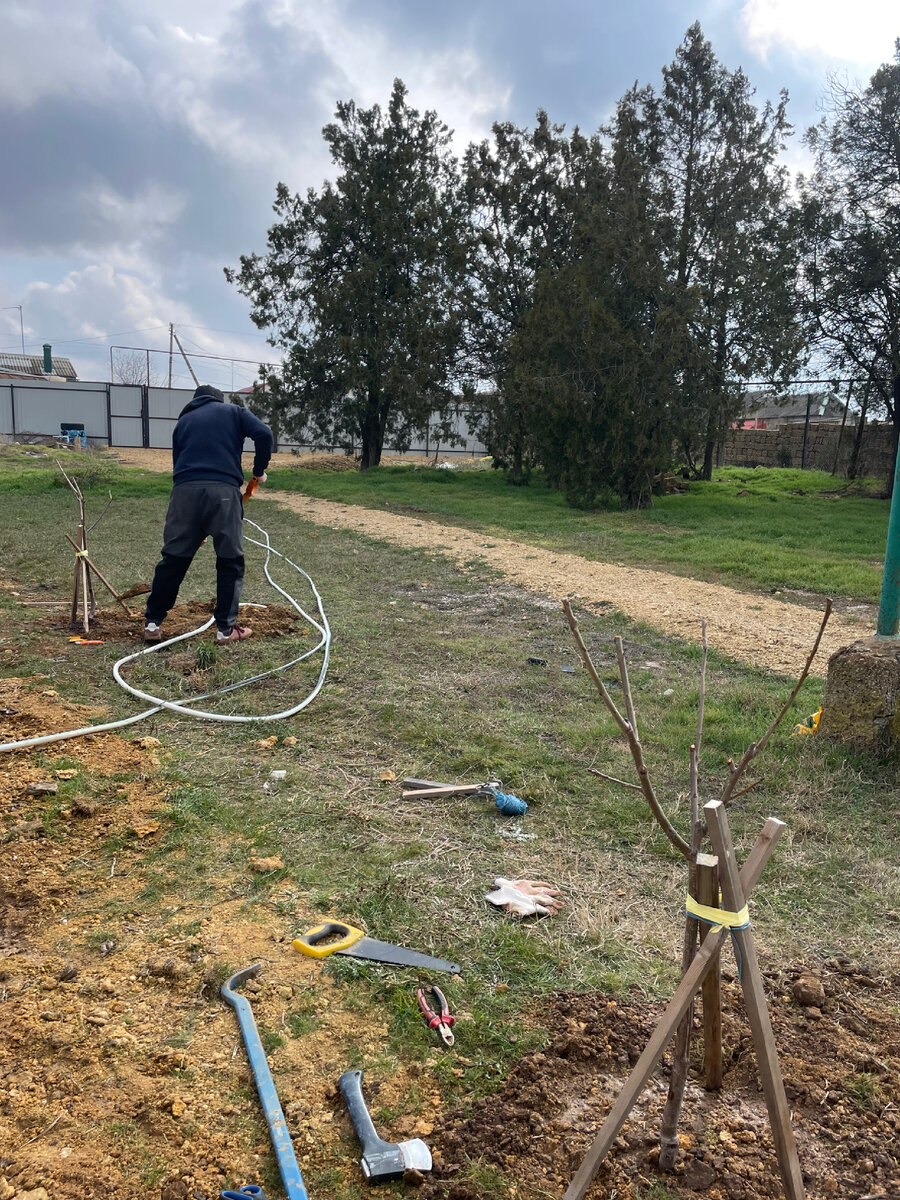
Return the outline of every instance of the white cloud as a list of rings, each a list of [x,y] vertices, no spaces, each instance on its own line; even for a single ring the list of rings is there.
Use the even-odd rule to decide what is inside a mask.
[[[895,0],[859,0],[850,6],[845,0],[747,0],[740,12],[739,23],[748,48],[765,60],[772,50],[785,49],[798,57],[809,56],[855,66],[865,71],[871,71],[892,56],[895,40],[900,33],[900,14]]]

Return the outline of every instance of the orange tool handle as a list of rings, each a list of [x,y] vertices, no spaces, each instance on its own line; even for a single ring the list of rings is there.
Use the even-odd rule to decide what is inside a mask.
[[[258,479],[254,474],[246,485],[242,497],[242,502],[244,502],[253,496],[259,487],[259,481]]]

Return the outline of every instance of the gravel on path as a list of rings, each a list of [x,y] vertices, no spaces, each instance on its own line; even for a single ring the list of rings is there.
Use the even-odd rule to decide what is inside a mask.
[[[658,571],[591,561],[570,553],[545,550],[533,545],[395,514],[284,492],[269,492],[267,497],[317,525],[352,529],[372,538],[447,556],[462,564],[479,559],[521,587],[560,600],[568,595],[588,607],[603,602],[633,619],[696,643],[701,638],[701,620],[706,620],[709,645],[734,659],[782,673],[798,675],[813,643],[821,618],[813,609],[777,600],[764,594],[745,593],[721,584],[699,581]],[[844,645],[873,633],[869,624],[833,612],[811,673],[823,678],[829,656]]]

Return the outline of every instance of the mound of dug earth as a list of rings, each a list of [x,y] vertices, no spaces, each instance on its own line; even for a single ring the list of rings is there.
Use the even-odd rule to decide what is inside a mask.
[[[478,1103],[473,1111],[450,1113],[435,1132],[436,1172],[421,1194],[429,1200],[480,1200],[491,1177],[502,1177],[522,1197],[558,1197],[571,1179],[653,1029],[659,1010],[637,1002],[618,1002],[602,995],[566,993],[557,996],[540,1021],[560,1032],[545,1050],[525,1055],[497,1094]],[[801,1007],[793,998],[793,984],[801,969],[768,980],[773,1023],[810,1200],[900,1197],[900,1080],[900,977],[881,981],[843,960],[817,970],[826,997],[821,1007]],[[650,1081],[588,1194],[593,1198],[707,1197],[711,1200],[781,1200],[783,1192],[738,985],[724,985],[725,1081],[717,1095],[689,1082],[680,1123],[682,1151],[675,1175],[660,1176],[656,1169],[659,1123],[668,1085],[665,1063]]]
[[[241,608],[240,622],[251,626],[255,638],[276,638],[295,634],[303,623],[296,611],[288,606],[274,604]],[[142,614],[130,620],[121,608],[98,610],[91,623],[90,637],[104,640],[129,642],[142,640],[144,623]],[[213,615],[215,600],[196,601],[175,606],[166,618],[163,635],[170,637],[195,629]],[[47,620],[55,630],[69,634],[69,613],[55,613]],[[133,611],[140,613],[143,601],[136,601],[140,608],[133,607]]]

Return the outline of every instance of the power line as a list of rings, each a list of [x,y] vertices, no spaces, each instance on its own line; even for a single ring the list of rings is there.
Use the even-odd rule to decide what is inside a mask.
[[[129,336],[137,333],[148,332],[168,327],[162,324],[150,327],[145,327],[128,331],[123,331],[110,334],[97,335],[76,339],[66,339],[50,335],[41,342],[26,342],[26,347],[40,347],[47,342],[55,346],[63,345],[82,344],[89,342],[105,341],[112,337],[119,336]],[[0,350],[11,350],[18,347],[7,346],[9,347],[0,347]]]

